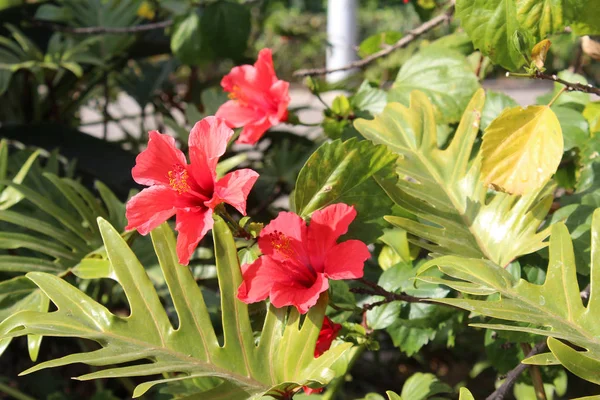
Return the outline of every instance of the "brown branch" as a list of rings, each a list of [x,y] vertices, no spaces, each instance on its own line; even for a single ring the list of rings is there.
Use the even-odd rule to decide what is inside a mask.
[[[514,385],[519,377],[530,365],[520,363],[506,375],[506,378],[502,384],[490,395],[485,400],[502,400],[507,394]],[[526,358],[531,357],[535,355],[543,352],[547,350],[547,345],[545,341],[537,344],[526,356]]]
[[[418,27],[408,32],[408,33],[395,43],[386,48],[360,60],[355,61],[341,67],[330,69],[323,68],[305,69],[301,69],[294,72],[292,76],[299,77],[325,75],[330,73],[358,68],[362,68],[379,58],[386,56],[398,49],[405,47],[420,36],[441,24],[451,19],[454,12],[454,5],[451,5],[446,12],[424,23]]]
[[[74,27],[43,21],[39,21],[31,21],[33,25],[50,29],[56,31],[67,33],[92,35],[97,34],[125,34],[141,32],[166,28],[172,25],[174,21],[172,20],[168,20],[146,24],[127,27],[106,27],[102,26],[88,27]]]
[[[362,278],[357,280],[370,288],[349,288],[352,293],[384,297],[383,300],[363,305],[363,310],[366,311],[382,305],[396,301],[402,301],[412,303],[429,303],[456,308],[462,310],[461,308],[448,304],[435,302],[434,299],[416,297],[405,293],[395,293],[387,290],[375,283]]]
[[[554,81],[561,84],[565,86],[568,91],[577,91],[591,94],[595,94],[600,96],[600,89],[595,87],[590,84],[586,85],[578,82],[574,83],[566,81],[562,79],[555,75],[549,75],[538,71],[530,77],[537,79]],[[508,76],[513,75],[512,73]]]

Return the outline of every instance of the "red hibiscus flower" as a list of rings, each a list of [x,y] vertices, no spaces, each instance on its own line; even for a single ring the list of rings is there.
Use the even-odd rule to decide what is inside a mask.
[[[337,336],[342,327],[341,325],[333,322],[327,317],[325,317],[317,340],[315,349],[314,353],[314,357],[317,358],[325,352],[330,348],[333,341]],[[304,391],[307,395],[319,393],[323,391],[323,388],[313,389],[307,386],[303,386]]]
[[[223,77],[221,85],[225,91],[230,93],[230,100],[225,103],[218,109],[216,116],[224,119],[230,127],[244,127],[236,143],[253,144],[257,142],[269,128],[287,119],[287,108],[290,101],[289,92],[289,83],[278,79],[274,70],[272,58],[272,53],[270,49],[264,49],[259,52],[258,59],[254,65],[245,65],[234,67],[229,74]]]
[[[361,241],[353,240],[337,243],[338,238],[347,232],[349,224],[354,220],[356,213],[354,207],[339,203],[315,212],[308,227],[303,219],[291,212],[283,212],[260,232],[258,243],[263,255],[251,264],[242,265],[243,281],[238,290],[238,298],[247,303],[262,301],[270,296],[271,303],[276,307],[295,306],[300,313],[306,313],[308,309],[316,304],[320,294],[329,288],[328,280],[355,279],[363,276],[364,263],[370,256],[367,246]]]
[[[232,172],[217,181],[216,168],[219,157],[225,153],[227,144],[234,132],[221,120],[214,117],[207,117],[194,125],[189,136],[190,165],[188,165],[184,154],[176,148],[174,139],[168,135],[153,131],[149,132],[148,148],[137,156],[135,166],[132,171],[132,176],[137,183],[148,186],[128,202],[126,207],[127,229],[136,229],[144,235],[176,214],[177,252],[180,264],[186,265],[199,242],[213,226],[212,211],[220,202],[226,202],[245,215],[246,197],[259,175],[254,171],[246,168]]]
[[[333,341],[337,336],[342,327],[341,325],[333,322],[327,317],[325,317],[317,340],[315,349],[314,353],[314,357],[317,358],[325,352],[330,348]]]

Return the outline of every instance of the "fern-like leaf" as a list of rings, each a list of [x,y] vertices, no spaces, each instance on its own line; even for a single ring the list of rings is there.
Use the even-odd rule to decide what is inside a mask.
[[[401,156],[396,167],[402,179],[397,183],[380,179],[380,185],[397,204],[417,216],[418,221],[389,215],[386,220],[417,237],[412,239],[413,243],[439,254],[449,254],[488,259],[500,265],[506,265],[518,256],[534,252],[546,246],[545,240],[550,232],[548,228],[537,232],[552,203],[552,189],[549,185],[524,196],[514,196],[503,193],[490,193],[480,180],[481,164],[479,153],[472,155],[485,98],[484,90],[479,90],[470,101],[453,138],[447,148],[443,149],[437,144],[436,124],[434,108],[425,94],[414,90],[410,96],[410,108],[398,103],[391,103],[373,120],[356,120],[355,126],[363,136],[376,143],[383,143]]]
[[[453,256],[440,257],[429,262],[420,269],[420,274],[431,268],[436,267],[450,278],[433,278],[422,275],[418,279],[446,285],[462,292],[473,294],[500,294],[500,299],[491,301],[461,298],[436,299],[432,301],[449,304],[487,316],[526,324],[526,326],[512,324],[472,324],[476,326],[497,330],[522,331],[548,337],[548,344],[552,354],[538,355],[527,360],[528,363],[548,365],[561,363],[572,372],[587,380],[600,384],[600,281],[600,208],[594,212],[592,223],[590,298],[586,306],[582,302],[581,289],[578,285],[575,261],[572,242],[566,227],[562,221],[553,225],[549,248],[549,264],[544,285],[532,284],[522,279],[516,280],[509,272],[490,261]],[[582,353],[561,342],[565,341],[585,349]]]
[[[223,380],[219,386],[202,393],[202,399],[248,399],[269,393],[275,395],[295,390],[303,385],[324,385],[335,376],[330,366],[351,347],[350,343],[339,344],[318,358],[314,358],[314,349],[327,304],[327,297],[323,296],[300,325],[300,316],[297,311],[284,309],[269,308],[258,344],[255,343],[247,306],[236,298],[237,289],[242,279],[234,239],[225,222],[217,217],[213,230],[218,278],[220,287],[224,345],[219,344],[218,334],[213,327],[201,292],[188,268],[178,264],[174,232],[165,223],[151,233],[152,241],[173,301],[179,323],[176,328],[172,325],[156,291],[142,266],[119,232],[103,219],[99,219],[99,226],[111,266],[110,276],[122,286],[132,311],[128,317],[117,316],[73,286],[51,274],[36,272],[26,275],[49,297],[59,310],[49,313],[26,311],[15,314],[0,324],[0,336],[13,337],[34,334],[48,336],[78,337],[97,341],[102,346],[100,350],[75,354],[42,363],[24,372],[29,373],[42,369],[80,362],[96,366],[111,366],[96,372],[80,376],[79,380],[168,374],[166,378],[142,383],[135,388],[134,397],[139,397],[154,385],[198,378],[211,377]],[[125,367],[118,364],[139,362]]]

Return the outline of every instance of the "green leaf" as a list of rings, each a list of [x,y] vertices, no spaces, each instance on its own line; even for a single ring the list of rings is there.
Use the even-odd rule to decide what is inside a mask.
[[[563,155],[563,138],[560,124],[554,112],[547,106],[530,106],[525,109],[518,107],[507,109],[489,125],[484,134],[481,147],[482,165],[481,169],[482,179],[486,185],[491,185],[505,192],[518,195],[534,192],[543,186],[556,171]]]
[[[384,146],[376,146],[369,142],[353,139],[343,142],[339,140],[324,144],[308,159],[298,176],[294,196],[295,211],[303,217],[308,217],[315,211],[331,204],[344,203],[356,206],[357,216],[346,236],[372,242],[381,235],[382,217],[392,208],[392,203],[378,184],[376,180],[396,180],[393,165],[397,157]]]
[[[171,38],[170,46],[173,53],[182,63],[190,65],[198,65],[203,61],[211,58],[210,54],[206,50],[206,39],[203,35],[200,23],[200,16],[195,12],[190,12],[186,17],[175,25]]]
[[[473,41],[475,47],[494,62],[512,71],[519,69],[526,61],[522,54],[530,54],[532,46],[550,34],[562,31],[565,25],[563,13],[563,0],[530,0],[526,1],[510,0],[457,0],[456,5],[456,16],[461,20],[461,25]],[[524,48],[518,49],[514,42],[517,35],[532,37],[530,43]]]
[[[467,282],[500,294],[495,300],[455,299],[438,299],[434,301],[453,305],[481,315],[512,321],[525,322],[527,326],[496,324],[492,325],[480,324],[475,325],[496,330],[512,330],[532,333],[549,337],[549,347],[558,361],[575,374],[596,383],[600,383],[598,372],[600,368],[600,328],[597,323],[600,313],[600,208],[594,212],[592,224],[590,295],[587,305],[583,305],[578,284],[573,248],[569,233],[563,223],[553,224],[549,250],[549,263],[545,282],[541,285],[530,283],[522,279],[518,281],[502,268],[492,263],[477,259],[449,256],[439,258],[426,263],[419,272],[435,267],[451,278],[445,280],[450,286],[454,282]],[[561,342],[552,339],[560,339],[587,350],[580,353]],[[548,359],[547,363],[553,363],[554,359]],[[539,359],[532,359],[537,363]]]
[[[225,58],[240,59],[245,51],[251,28],[251,18],[249,10],[241,4],[227,1],[220,1],[212,3],[206,7],[202,15],[201,22],[202,34],[205,39],[211,46],[214,52],[217,56]]]
[[[102,243],[95,219],[98,216],[110,217],[111,221],[121,229],[125,226],[124,215],[124,206],[109,189],[97,182],[101,195],[109,205],[107,211],[104,204],[80,183],[68,178],[60,178],[44,171],[58,172],[57,155],[52,153],[43,169],[39,164],[38,152],[18,151],[10,155],[10,160],[20,172],[10,181],[4,181],[8,184],[3,193],[13,191],[22,199],[8,210],[0,210],[0,220],[2,227],[0,234],[0,248],[11,249],[11,254],[0,254],[0,272],[9,272],[11,276],[37,271],[62,276],[71,268],[78,264],[87,254],[97,249]],[[20,311],[33,310],[46,312],[48,305],[47,297],[34,286],[17,295],[11,294],[0,301],[0,322],[9,316]],[[31,358],[37,357],[41,336],[33,335],[28,339]],[[0,354],[6,347],[11,339],[5,339],[0,346]],[[0,282],[10,285],[11,280]],[[23,275],[13,279],[26,279]]]
[[[582,114],[588,122],[590,129],[590,133],[593,134],[600,131],[600,102],[589,102],[585,107]]]
[[[19,202],[24,198],[23,194],[16,189],[12,186],[9,186],[2,190],[0,194],[0,210],[4,210],[8,209]],[[18,172],[11,181],[16,184],[21,184],[25,178],[33,164],[39,155],[39,151],[35,151],[34,153],[30,155],[26,162],[23,164]]]
[[[518,103],[512,98],[504,93],[487,90],[485,102],[481,117],[480,126],[481,130],[485,130],[490,124],[496,118],[507,108],[518,106]]]
[[[596,384],[600,384],[600,360],[597,356],[593,355],[591,357],[585,354],[585,352],[579,352],[567,345],[556,339],[549,337],[547,341],[549,349],[559,362],[567,369],[571,372],[580,377]]]
[[[102,346],[99,350],[74,354],[39,364],[22,373],[27,374],[46,368],[81,363],[107,367],[78,377],[79,381],[112,377],[137,377],[173,373],[172,377],[142,382],[136,388],[132,397],[139,397],[157,384],[167,384],[195,378],[216,377],[222,381],[221,385],[202,393],[202,399],[250,399],[276,390],[287,391],[309,384],[313,386],[324,385],[333,378],[332,364],[351,347],[350,343],[338,344],[315,360],[313,352],[327,304],[327,296],[322,296],[300,325],[300,316],[296,310],[269,308],[257,346],[252,330],[247,305],[237,300],[236,293],[242,278],[234,239],[225,222],[217,217],[213,229],[217,272],[220,287],[224,345],[220,344],[201,293],[189,269],[177,264],[175,234],[165,223],[151,233],[153,244],[177,315],[178,327],[173,327],[146,272],[120,234],[103,219],[99,219],[99,226],[113,271],[112,276],[123,288],[131,309],[129,317],[117,316],[76,288],[55,276],[39,272],[27,275],[57,306],[57,311],[46,313],[31,311],[14,314],[0,324],[0,337],[8,338],[32,334],[79,337],[96,341]]]
[[[435,375],[428,373],[415,373],[409,378],[405,382],[400,395],[403,399],[418,400],[425,400],[441,393],[452,393],[452,389],[447,385],[439,381],[439,380]]]
[[[461,387],[459,393],[459,400],[475,400],[473,396],[469,390],[467,388],[463,387]]]
[[[401,32],[393,31],[388,31],[375,34],[362,41],[359,46],[358,50],[358,54],[362,59],[377,52],[385,49],[389,46],[400,40],[403,36]]]
[[[371,86],[367,80],[364,80],[357,91],[352,97],[350,103],[353,109],[363,111],[367,111],[373,114],[381,113],[387,103],[387,93],[381,89]]]
[[[432,328],[426,328],[408,327],[399,323],[387,328],[387,331],[391,336],[394,346],[397,347],[409,357],[417,353],[419,350],[436,336],[436,330]]]
[[[447,123],[458,122],[468,102],[479,87],[479,81],[468,64],[466,58],[461,54],[452,50],[430,49],[426,48],[411,58],[402,66],[388,95],[388,102],[399,102],[408,107],[410,93],[414,90],[419,90],[427,95],[436,108],[436,114],[440,123]]]
[[[600,35],[600,28],[598,22],[600,19],[600,8],[595,0],[568,0],[564,12],[569,24],[569,25],[575,34],[580,36],[585,35]]]
[[[453,139],[445,149],[440,149],[437,144],[436,124],[433,107],[424,94],[416,91],[411,94],[410,107],[392,103],[387,105],[384,111],[373,120],[357,120],[354,124],[364,137],[377,143],[385,144],[393,151],[401,156],[397,163],[397,170],[402,178],[396,183],[377,180],[389,196],[401,207],[417,216],[417,220],[392,216],[385,217],[389,222],[426,241],[410,237],[411,243],[439,254],[458,254],[470,257],[484,257],[504,266],[520,255],[534,252],[546,245],[543,241],[550,234],[548,229],[537,232],[552,203],[552,187],[547,187],[520,197],[500,193],[488,194],[486,188],[480,181],[480,155],[471,160],[472,151],[479,129],[479,121],[485,98],[484,93],[481,89],[475,95],[467,107]]]
[[[590,136],[589,133],[589,124],[581,113],[568,107],[556,106],[552,108],[560,124],[564,140],[564,152],[574,148],[582,148],[586,143]]]
[[[351,113],[351,109],[349,99],[343,95],[339,95],[333,100],[331,108],[332,112],[338,115],[343,117],[347,117]]]

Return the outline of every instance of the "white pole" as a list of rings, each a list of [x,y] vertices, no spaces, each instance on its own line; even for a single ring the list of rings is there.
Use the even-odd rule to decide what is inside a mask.
[[[326,65],[328,69],[341,67],[355,60],[356,60],[356,52],[358,27],[357,18],[357,4],[356,0],[328,0],[327,13],[327,33],[328,43]],[[351,70],[335,72],[327,75],[327,82],[336,82],[344,79],[356,71]]]

